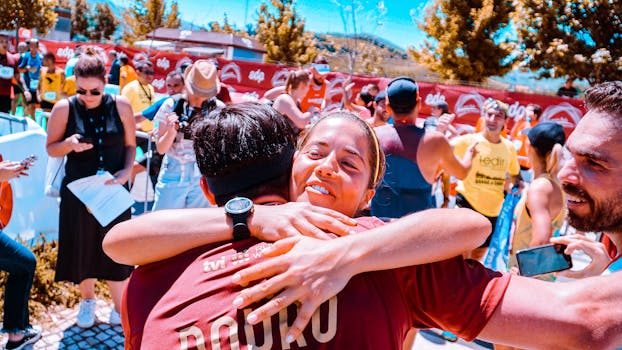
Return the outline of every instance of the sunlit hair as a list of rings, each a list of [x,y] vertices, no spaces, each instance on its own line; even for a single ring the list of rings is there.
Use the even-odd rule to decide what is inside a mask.
[[[507,118],[508,114],[508,106],[507,104],[495,99],[489,98],[485,101],[485,102],[482,108],[482,113],[486,113],[491,110],[492,110],[503,113],[504,117]]]
[[[557,174],[561,168],[562,164],[561,162],[562,158],[563,149],[563,145],[556,143],[550,151],[546,156],[545,161],[545,171],[550,174],[557,175]]]
[[[98,78],[104,82],[107,73],[105,65],[102,59],[98,55],[93,47],[87,47],[76,63],[74,70],[75,77],[86,78]]]
[[[595,110],[614,115],[619,119],[622,118],[622,81],[611,81],[599,84],[589,88],[585,92],[585,96],[586,106],[588,110]]]
[[[289,74],[285,84],[285,92],[289,94],[295,89],[302,83],[307,83],[310,79],[308,70],[301,70],[291,71]]]
[[[309,135],[313,133],[314,128],[319,124],[328,119],[347,119],[357,123],[365,133],[368,143],[368,148],[370,156],[369,163],[372,176],[369,178],[368,188],[373,189],[377,186],[384,174],[385,168],[385,156],[376,134],[371,125],[353,113],[345,111],[333,111],[325,114],[316,122],[303,134],[300,137],[298,141],[297,149],[300,150],[309,142]]]

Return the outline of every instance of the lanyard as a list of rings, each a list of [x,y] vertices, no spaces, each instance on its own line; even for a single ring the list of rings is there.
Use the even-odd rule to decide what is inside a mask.
[[[152,102],[152,94],[147,92],[147,91],[141,83],[139,81],[139,86],[140,86],[143,92],[148,99],[151,104]]]

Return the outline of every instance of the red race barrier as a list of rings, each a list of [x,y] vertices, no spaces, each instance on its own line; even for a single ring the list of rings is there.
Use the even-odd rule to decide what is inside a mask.
[[[419,84],[421,97],[423,102],[420,113],[427,116],[430,112],[431,105],[438,102],[445,101],[456,115],[455,124],[466,129],[476,124],[480,114],[480,109],[486,99],[490,97],[508,103],[510,121],[508,127],[511,127],[514,121],[522,117],[525,107],[530,103],[535,103],[541,106],[543,110],[542,120],[553,120],[562,124],[570,132],[585,112],[582,100],[496,90],[466,86],[447,85],[421,82]],[[221,80],[229,86],[234,100],[257,100],[268,90],[274,87],[284,85],[287,76],[292,67],[243,61],[232,61],[219,58],[218,61],[221,68]],[[57,64],[62,67],[73,54],[76,44],[95,46],[109,67],[107,52],[112,49],[126,53],[133,61],[147,58],[153,63],[155,70],[154,88],[159,92],[165,92],[165,76],[171,71],[179,67],[185,61],[192,61],[198,59],[187,54],[174,53],[151,50],[149,58],[145,49],[141,50],[110,45],[72,42],[60,42],[41,40],[41,52],[53,52],[57,58]],[[342,97],[342,86],[348,75],[340,73],[328,73],[329,84],[328,88],[329,94],[328,109],[340,106]],[[391,79],[356,75],[351,78],[354,83],[353,93],[358,93],[365,84],[376,83],[383,90]]]

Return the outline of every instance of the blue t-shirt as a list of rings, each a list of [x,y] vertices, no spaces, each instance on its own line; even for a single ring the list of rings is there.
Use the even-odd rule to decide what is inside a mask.
[[[30,52],[25,52],[22,56],[21,62],[18,68],[26,68],[28,65],[32,68],[36,68],[36,72],[28,71],[24,74],[24,78],[26,79],[25,83],[29,86],[31,81],[38,81],[40,77],[40,69],[42,65],[42,57],[38,52],[33,58]],[[36,89],[36,85],[34,88],[31,85],[30,89]]]
[[[74,56],[67,61],[65,67],[65,75],[67,78],[73,76],[74,74],[74,68],[79,58],[78,56]]]
[[[169,96],[162,98],[154,103],[153,104],[142,111],[142,115],[147,119],[152,121],[165,100],[169,98]]]

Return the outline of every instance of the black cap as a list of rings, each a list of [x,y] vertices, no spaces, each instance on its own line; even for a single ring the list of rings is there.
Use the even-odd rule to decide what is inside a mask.
[[[528,131],[528,138],[532,147],[536,150],[539,155],[544,156],[552,150],[554,145],[557,144],[564,145],[566,140],[564,129],[560,124],[550,121],[544,121],[537,124]]]
[[[374,101],[377,103],[386,100],[386,97],[387,95],[385,91],[381,91],[374,97]]]
[[[414,80],[408,77],[398,77],[391,81],[387,87],[386,92],[391,109],[396,113],[409,113],[413,110],[417,103],[418,85]]]

